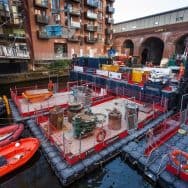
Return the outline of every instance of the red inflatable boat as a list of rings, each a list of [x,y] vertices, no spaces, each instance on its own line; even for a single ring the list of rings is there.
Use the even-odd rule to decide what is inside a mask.
[[[24,129],[24,125],[22,124],[12,124],[14,125],[5,126],[7,127],[0,128],[0,147],[4,146],[12,142],[13,141],[17,140],[23,131]]]
[[[24,164],[34,155],[38,148],[40,144],[39,145],[39,140],[35,138],[25,138],[20,140],[16,142],[13,142],[5,146],[0,148],[0,177],[4,176],[5,175],[18,168]]]

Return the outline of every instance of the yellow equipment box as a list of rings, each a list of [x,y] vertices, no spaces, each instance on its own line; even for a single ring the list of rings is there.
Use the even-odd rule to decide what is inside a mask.
[[[119,70],[119,65],[111,65],[103,64],[102,66],[102,70],[104,70],[114,72],[118,72]]]
[[[132,81],[137,83],[141,83],[142,81],[143,76],[144,72],[145,71],[133,69],[132,72]]]

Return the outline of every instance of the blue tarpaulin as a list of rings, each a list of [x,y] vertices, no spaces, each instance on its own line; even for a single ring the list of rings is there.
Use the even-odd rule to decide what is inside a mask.
[[[57,37],[57,36],[61,37],[63,33],[63,29],[62,26],[58,25],[48,25],[46,26],[45,27],[45,31],[46,29],[47,36],[52,37]]]

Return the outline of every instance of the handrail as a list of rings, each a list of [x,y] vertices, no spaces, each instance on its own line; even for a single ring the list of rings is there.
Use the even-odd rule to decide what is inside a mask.
[[[169,157],[169,153],[164,155],[163,155],[158,169],[157,172],[157,178],[159,176],[162,171],[160,171],[162,164],[162,163],[166,157]],[[166,169],[166,166],[165,167]],[[163,169],[164,171],[164,168]]]
[[[145,170],[147,170],[147,168],[148,168],[150,163],[154,161],[153,159],[149,164],[149,161],[154,151],[158,152],[158,154],[160,154],[158,150],[154,148],[153,148],[149,156],[145,166]],[[155,158],[155,160],[156,160],[156,159]]]

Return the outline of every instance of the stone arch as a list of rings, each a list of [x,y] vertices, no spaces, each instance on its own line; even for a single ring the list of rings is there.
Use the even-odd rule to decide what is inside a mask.
[[[151,36],[151,37],[145,39],[141,44],[140,52],[141,56],[141,62],[144,66],[145,64],[145,63],[149,61],[150,62],[151,62],[155,65],[160,65],[160,62],[163,56],[164,44],[163,40],[161,38],[157,37],[155,37]]]
[[[127,39],[123,42],[122,47],[122,54],[124,54],[133,56],[134,52],[134,44],[132,40],[131,39]]]
[[[178,54],[183,54],[185,49],[185,43],[186,37],[188,40],[188,33],[187,33],[183,35],[178,38],[175,42],[175,53]]]

